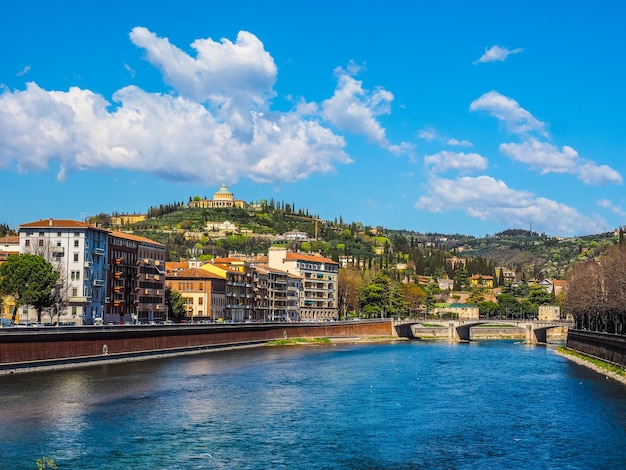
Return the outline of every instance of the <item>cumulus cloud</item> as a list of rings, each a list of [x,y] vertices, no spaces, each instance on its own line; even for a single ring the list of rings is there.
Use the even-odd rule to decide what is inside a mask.
[[[500,61],[504,61],[508,56],[513,54],[517,54],[523,51],[522,47],[511,50],[495,45],[490,48],[486,48],[484,53],[474,64],[491,62]]]
[[[473,145],[469,140],[459,140],[454,138],[450,138],[446,143],[451,146],[470,147],[474,146]]]
[[[192,45],[198,55],[192,57],[145,28],[134,28],[131,33],[132,42],[146,50],[146,59],[161,71],[165,82],[173,88],[171,94],[149,93],[135,86],[128,86],[115,92],[111,102],[93,91],[73,87],[66,91],[47,91],[30,82],[23,91],[3,90],[0,94],[0,169],[14,165],[22,172],[47,169],[51,164],[58,164],[60,181],[72,170],[118,168],[150,172],[171,180],[209,183],[234,182],[243,177],[262,182],[299,180],[317,172],[330,172],[336,163],[349,163],[351,158],[344,152],[345,140],[320,123],[315,104],[304,104],[289,112],[274,112],[269,108],[276,76],[276,66],[260,41],[250,33],[240,32],[234,43],[224,39],[218,43],[209,39],[197,40]],[[388,94],[381,93],[370,102],[373,109],[384,108]]]
[[[354,75],[361,70],[352,62],[347,70],[339,67],[334,70],[338,83],[333,96],[321,103],[321,116],[340,130],[364,135],[372,142],[395,153],[402,152],[412,149],[412,145],[405,142],[393,145],[388,141],[385,128],[378,121],[378,116],[390,114],[392,102],[394,98],[392,93],[380,87],[372,91],[364,89],[362,81],[355,79]]]
[[[551,173],[564,173],[577,175],[580,180],[589,185],[622,184],[622,177],[618,172],[606,165],[597,165],[593,162],[581,158],[575,150],[568,146],[563,146],[561,150],[549,143],[536,140],[531,138],[521,143],[506,143],[499,146],[500,153],[512,159],[524,163],[544,174]]]
[[[626,211],[623,210],[620,206],[613,204],[610,200],[606,199],[602,199],[597,201],[598,206],[609,210],[615,214],[623,217],[626,216]]]
[[[520,106],[515,100],[505,96],[495,91],[491,91],[484,94],[470,104],[470,111],[484,111],[500,120],[510,132],[517,134],[526,134],[531,132],[535,132],[543,136],[547,136],[544,123],[538,120],[529,112]]]
[[[487,159],[476,153],[465,153],[457,152],[443,151],[433,155],[428,155],[423,158],[425,163],[434,173],[440,173],[452,170],[462,173],[481,171],[487,167]]]
[[[418,136],[419,138],[430,142],[436,139],[438,135],[436,131],[433,129],[423,129],[418,132]]]
[[[455,210],[464,210],[472,217],[485,221],[492,221],[511,227],[528,226],[530,223],[539,230],[548,232],[565,234],[586,233],[596,233],[606,230],[605,220],[589,218],[570,206],[549,199],[535,196],[532,192],[516,190],[508,187],[503,181],[487,176],[471,177],[466,176],[455,179],[432,178],[428,185],[428,193],[420,198],[416,203],[416,208],[430,212],[441,212]]]

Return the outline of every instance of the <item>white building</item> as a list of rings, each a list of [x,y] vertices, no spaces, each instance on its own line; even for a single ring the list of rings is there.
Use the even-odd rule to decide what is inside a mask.
[[[301,279],[300,301],[299,302],[301,320],[314,320],[337,319],[338,315],[337,287],[338,283],[338,263],[330,259],[319,256],[290,252],[284,249],[270,249],[268,256],[268,263],[271,268],[278,269],[297,276]]]
[[[29,253],[43,256],[61,275],[57,288],[66,305],[58,313],[58,321],[78,324],[93,324],[96,318],[103,318],[103,307],[105,299],[108,240],[108,231],[87,223],[70,220],[47,219],[19,225],[20,253]],[[33,310],[26,315],[31,321],[36,319],[36,314]],[[42,316],[42,321],[49,320]]]

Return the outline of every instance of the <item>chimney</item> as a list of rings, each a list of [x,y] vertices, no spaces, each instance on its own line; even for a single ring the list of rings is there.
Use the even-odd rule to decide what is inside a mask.
[[[52,226],[53,224],[53,220],[51,217],[49,220],[49,226]]]

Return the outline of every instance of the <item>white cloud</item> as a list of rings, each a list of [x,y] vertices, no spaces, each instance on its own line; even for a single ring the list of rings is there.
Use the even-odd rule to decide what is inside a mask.
[[[511,228],[526,227],[531,223],[538,230],[550,233],[566,234],[597,233],[606,230],[606,222],[600,219],[595,220],[581,214],[576,209],[561,203],[537,196],[527,191],[521,191],[510,188],[503,181],[488,176],[462,177],[454,180],[433,178],[428,182],[428,193],[417,201],[416,208],[430,212],[442,212],[456,210],[464,210],[472,217],[485,221],[494,221]]]
[[[500,153],[512,159],[524,163],[535,169],[540,170],[541,174],[554,173],[576,174],[580,180],[589,185],[622,184],[622,178],[620,174],[606,165],[599,166],[592,162],[581,158],[573,148],[564,145],[560,151],[556,146],[546,142],[540,142],[532,138],[521,143],[506,143],[499,146]]]
[[[593,162],[587,161],[579,167],[578,176],[580,180],[589,185],[602,185],[610,183],[613,184],[622,184],[623,182],[622,176],[615,170],[606,165],[598,165]]]
[[[437,133],[435,130],[431,129],[423,129],[425,130],[421,130],[417,133],[419,138],[430,142],[431,141],[435,140],[437,137]]]
[[[465,173],[484,170],[487,166],[487,159],[476,153],[467,153],[442,151],[436,154],[424,156],[424,163],[431,168],[433,172],[440,173],[451,170]]]
[[[491,62],[500,61],[504,61],[508,56],[513,54],[517,54],[523,51],[522,47],[511,50],[495,45],[490,48],[486,48],[484,53],[474,64]]]
[[[470,104],[470,111],[485,111],[500,120],[510,132],[517,134],[526,134],[530,132],[536,132],[541,135],[547,136],[544,123],[538,120],[529,112],[520,106],[516,101],[500,94],[494,90],[484,94]]]
[[[131,78],[134,78],[136,74],[136,71],[126,63],[124,63],[124,67],[130,74]]]
[[[469,140],[460,140],[460,141],[454,138],[450,138],[446,143],[451,146],[470,147],[474,146],[473,145]]]
[[[369,141],[377,144],[395,154],[412,151],[413,146],[405,141],[399,144],[390,144],[387,138],[385,129],[377,120],[378,116],[390,114],[391,110],[391,104],[394,98],[392,93],[380,87],[372,91],[364,89],[362,81],[355,79],[353,75],[361,69],[352,62],[348,65],[348,70],[338,67],[335,72],[338,82],[333,96],[321,103],[321,116],[340,130],[352,133],[365,135]]]
[[[16,73],[16,76],[22,76],[26,74],[30,71],[31,67],[30,65],[27,65],[20,71]]]
[[[258,39],[249,33],[241,32],[235,44],[223,39],[221,44],[209,40],[197,40],[192,45],[199,53],[195,60],[144,28],[135,28],[131,34],[134,42],[147,50],[148,59],[163,72],[164,80],[175,88],[171,95],[149,93],[134,86],[122,88],[113,95],[113,104],[93,91],[72,87],[66,92],[45,90],[30,82],[23,91],[0,90],[0,169],[15,165],[22,172],[47,169],[51,164],[59,164],[58,179],[63,180],[71,171],[85,169],[119,168],[148,172],[173,180],[213,184],[233,182],[242,177],[258,181],[296,181],[317,172],[331,172],[336,163],[349,163],[351,158],[344,152],[345,140],[318,122],[314,104],[302,105],[292,112],[271,112],[269,99],[274,95],[272,88],[276,75],[274,62]]]
[[[376,119],[377,116],[390,113],[390,104],[393,100],[393,93],[380,88],[372,92],[363,89],[361,81],[354,78],[341,68],[334,70],[338,80],[337,87],[332,98],[322,101],[322,116],[338,128],[353,133],[366,135],[370,141],[374,142],[385,148],[388,144],[384,129]]]
[[[609,200],[607,199],[602,199],[597,201],[598,206],[609,210],[615,214],[623,217],[626,216],[626,211],[624,211],[621,207],[614,204]]]

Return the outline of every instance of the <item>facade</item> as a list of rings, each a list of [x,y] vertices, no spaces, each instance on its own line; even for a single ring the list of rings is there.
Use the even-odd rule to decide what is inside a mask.
[[[10,255],[19,254],[19,236],[12,236],[8,235],[0,238],[0,265],[3,264]],[[15,301],[12,296],[0,297],[0,318],[12,318],[15,307]]]
[[[473,286],[481,286],[489,288],[493,288],[494,280],[493,276],[477,274],[470,277],[470,284]]]
[[[268,254],[269,267],[284,271],[290,274],[298,276],[301,280],[301,287],[299,303],[300,311],[300,319],[305,320],[315,320],[338,319],[337,287],[338,279],[338,263],[330,259],[319,256],[290,252],[284,249],[270,250]]]
[[[190,268],[170,273],[166,277],[166,282],[168,286],[180,293],[185,301],[186,314],[186,320],[195,323],[199,321],[214,321],[225,318],[226,294],[226,280],[210,273],[205,270],[197,268]]]
[[[468,319],[479,319],[479,307],[472,304],[453,303],[443,307],[437,307],[433,313],[441,315],[446,313],[450,314],[454,314],[459,320]]]
[[[560,320],[560,306],[544,305],[540,305],[538,309],[538,319],[545,321],[556,321]]]
[[[229,191],[226,185],[222,185],[219,190],[215,192],[212,200],[204,199],[193,200],[189,202],[189,207],[202,208],[246,208],[246,203],[242,200],[235,200],[233,193]]]
[[[109,264],[110,268],[107,280],[107,292],[104,322],[121,323],[147,323],[155,321],[162,321],[166,320],[165,297],[165,263],[166,251],[165,246],[146,238],[122,232],[111,232],[109,240]]]
[[[118,215],[111,215],[111,226],[119,227],[134,224],[143,221],[147,219],[147,214],[122,214]]]
[[[137,299],[137,320],[140,322],[165,321],[167,316],[165,301],[165,266],[166,250],[165,246],[152,240],[142,237],[137,237],[139,240],[138,248],[137,271],[138,292]]]
[[[91,324],[98,318],[102,319],[104,315],[108,243],[108,231],[88,223],[66,220],[49,219],[19,225],[20,252],[41,255],[51,263],[60,274],[57,288],[64,301],[56,313],[56,321],[78,325]],[[23,310],[22,321],[25,313],[28,320],[36,319],[36,313]]]

